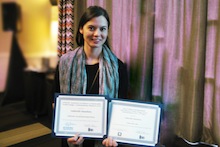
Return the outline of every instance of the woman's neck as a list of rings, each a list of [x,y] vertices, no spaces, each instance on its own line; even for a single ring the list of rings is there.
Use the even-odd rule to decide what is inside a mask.
[[[102,48],[95,48],[85,47],[84,45],[84,49],[86,56],[86,63],[87,65],[91,65],[95,64],[99,62],[99,58],[102,50]]]

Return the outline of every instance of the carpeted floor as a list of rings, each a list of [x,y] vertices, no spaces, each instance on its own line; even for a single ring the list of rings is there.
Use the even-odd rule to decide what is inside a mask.
[[[51,135],[50,131],[51,127],[51,118],[47,115],[38,116],[37,118],[32,114],[26,110],[25,103],[23,102],[19,102],[17,103],[16,103],[0,107],[0,138],[1,144],[0,142],[0,147],[6,146],[21,147],[31,146],[32,147],[49,147],[47,146],[60,147],[61,145],[61,140],[57,138],[53,138]],[[7,145],[3,144],[3,140],[7,142]]]

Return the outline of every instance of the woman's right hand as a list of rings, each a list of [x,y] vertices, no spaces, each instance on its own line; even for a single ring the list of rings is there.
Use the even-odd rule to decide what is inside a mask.
[[[79,145],[83,143],[84,139],[81,135],[80,137],[79,134],[76,134],[75,136],[67,139],[68,144],[71,145]]]

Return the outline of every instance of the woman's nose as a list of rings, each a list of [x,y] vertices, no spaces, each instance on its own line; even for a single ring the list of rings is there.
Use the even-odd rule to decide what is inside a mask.
[[[102,32],[98,29],[96,29],[94,33],[95,36],[99,36],[101,33]]]

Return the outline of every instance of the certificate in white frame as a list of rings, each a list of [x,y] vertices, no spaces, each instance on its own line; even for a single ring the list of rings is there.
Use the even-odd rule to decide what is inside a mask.
[[[155,146],[158,142],[160,124],[161,112],[161,108],[160,106],[155,104],[143,103],[128,101],[112,100],[109,105],[110,105],[111,113],[109,117],[110,122],[109,123],[108,136],[113,138],[114,139],[118,142],[129,144],[141,145],[150,146]]]
[[[65,95],[60,94],[56,98],[54,114],[53,131],[54,135],[58,137],[70,137],[75,136],[79,132],[81,136],[91,138],[102,138],[106,135],[107,129],[107,101],[105,97],[106,96],[76,95]]]

